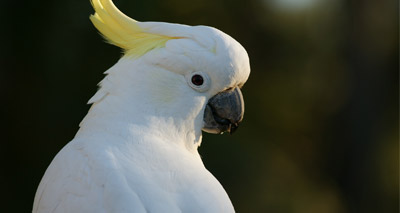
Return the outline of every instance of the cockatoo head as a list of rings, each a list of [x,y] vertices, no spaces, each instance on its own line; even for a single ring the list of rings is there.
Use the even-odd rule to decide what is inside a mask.
[[[205,26],[191,26],[158,22],[138,22],[121,13],[110,0],[92,0],[92,4],[96,12],[91,19],[95,26],[108,41],[124,50],[124,55],[118,63],[105,73],[109,75],[102,81],[100,91],[92,98],[91,103],[99,102],[104,96],[109,94],[122,97],[127,100],[131,99],[131,108],[137,109],[142,103],[143,113],[151,111],[159,116],[185,121],[182,125],[200,132],[203,130],[210,133],[234,132],[243,118],[244,108],[243,98],[240,89],[248,78],[250,71],[248,55],[243,47],[236,41],[226,34],[214,28]]]

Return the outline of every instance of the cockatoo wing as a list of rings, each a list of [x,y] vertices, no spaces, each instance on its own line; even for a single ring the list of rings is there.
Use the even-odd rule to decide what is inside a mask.
[[[59,152],[47,170],[36,193],[33,211],[34,213],[38,212],[42,213],[49,212],[140,212],[146,212],[146,211],[141,201],[136,193],[128,186],[127,182],[117,169],[105,157],[104,153],[98,153],[97,157],[94,152],[88,153],[83,144],[72,141]],[[100,161],[99,158],[105,158]],[[105,164],[99,165],[100,162]]]
[[[99,137],[98,140],[88,142],[76,139],[65,146],[55,158],[47,170],[40,184],[35,197],[33,213],[58,212],[119,212],[233,212],[233,208],[225,191],[215,178],[204,167],[199,157],[193,157],[192,155],[173,152],[174,147],[164,146],[137,148],[134,152],[129,148],[121,149],[110,146],[109,143],[104,143],[100,141],[109,141]],[[163,153],[167,155],[175,155],[168,158],[162,154],[153,156],[149,159],[143,158],[140,153],[150,149],[157,153]],[[162,159],[171,159],[168,162]]]

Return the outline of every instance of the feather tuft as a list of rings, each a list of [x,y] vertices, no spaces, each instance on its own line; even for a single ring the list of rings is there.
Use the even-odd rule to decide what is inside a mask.
[[[124,14],[115,6],[111,0],[90,0],[95,11],[95,14],[90,16],[90,19],[94,25],[108,42],[123,49],[126,56],[139,57],[153,49],[164,47],[167,41],[173,39],[177,39],[180,37],[174,37],[146,32],[146,29],[142,28],[138,25],[138,21],[132,19]]]

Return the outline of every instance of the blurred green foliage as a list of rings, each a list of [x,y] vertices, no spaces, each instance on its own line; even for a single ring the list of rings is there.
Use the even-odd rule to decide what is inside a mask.
[[[210,25],[218,28],[234,37],[247,49],[251,60],[252,73],[243,90],[246,103],[245,121],[234,136],[205,134],[200,151],[206,166],[220,181],[230,195],[237,212],[307,213],[312,212],[334,213],[341,212],[399,212],[398,109],[398,1],[312,0],[244,0],[167,0],[115,0],[115,4],[128,15],[138,20],[174,22],[192,25]],[[102,73],[119,60],[120,50],[103,42],[88,18],[92,11],[89,1],[1,1],[0,17],[2,27],[0,61],[1,112],[3,131],[0,147],[2,170],[0,174],[0,185],[3,190],[1,204],[2,212],[30,212],[35,191],[45,170],[55,155],[74,135],[89,106],[85,104],[96,90],[96,84],[104,77]]]

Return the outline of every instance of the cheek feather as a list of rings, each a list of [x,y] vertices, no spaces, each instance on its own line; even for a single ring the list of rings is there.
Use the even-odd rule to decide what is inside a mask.
[[[151,78],[155,85],[149,87],[149,91],[152,98],[156,103],[161,104],[167,104],[172,102],[176,102],[181,97],[183,92],[182,85],[186,86],[185,80],[183,76],[167,71],[159,73],[154,73],[148,78]]]

